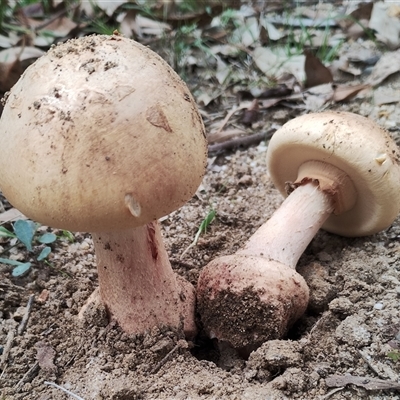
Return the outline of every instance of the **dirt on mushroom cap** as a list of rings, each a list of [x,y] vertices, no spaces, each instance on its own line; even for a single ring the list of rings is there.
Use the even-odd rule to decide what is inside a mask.
[[[83,231],[101,231],[138,226],[167,214],[180,206],[192,196],[203,176],[206,159],[206,142],[203,124],[189,90],[175,72],[155,53],[134,41],[115,35],[111,36],[91,36],[70,41],[54,47],[28,69],[10,93],[2,115],[0,145],[3,151],[0,157],[0,169],[5,172],[0,179],[0,186],[8,199],[29,217],[50,226]],[[126,196],[133,201],[126,204]]]

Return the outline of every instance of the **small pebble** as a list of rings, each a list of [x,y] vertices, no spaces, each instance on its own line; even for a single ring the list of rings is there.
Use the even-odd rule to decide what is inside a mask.
[[[379,302],[374,305],[374,309],[378,310],[382,310],[384,306],[382,303]]]

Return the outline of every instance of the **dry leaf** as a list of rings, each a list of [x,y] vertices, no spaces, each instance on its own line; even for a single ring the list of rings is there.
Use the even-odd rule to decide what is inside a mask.
[[[300,84],[305,81],[305,73],[304,69],[305,57],[304,55],[288,56],[284,49],[280,48],[272,50],[268,47],[256,47],[253,53],[253,59],[259,69],[269,77],[275,77],[278,79],[283,76],[289,74],[293,75]]]
[[[325,104],[333,99],[334,91],[332,87],[332,83],[323,83],[308,90],[303,93],[304,101],[307,110],[314,111],[320,110]]]
[[[45,31],[50,31],[52,35],[53,36],[60,37],[64,37],[68,35],[71,31],[77,27],[77,24],[67,17],[61,17],[54,20],[43,28],[42,30]]]
[[[224,84],[231,73],[231,69],[229,65],[224,62],[220,57],[217,57],[217,70],[215,74],[215,77],[221,85]]]
[[[9,63],[13,62],[18,59],[18,60],[22,61],[27,59],[31,59],[38,58],[46,52],[35,47],[25,46],[27,47],[14,47],[10,48],[0,51],[0,62],[4,62]]]
[[[0,214],[0,223],[4,223],[13,221],[18,220],[25,220],[28,218],[24,215],[18,210],[14,208],[12,208]]]
[[[348,37],[355,40],[364,35],[365,30],[368,26],[373,6],[372,2],[368,3],[361,3],[358,8],[353,11],[347,16],[341,18],[338,23],[346,33]]]
[[[250,126],[254,123],[257,122],[259,115],[259,108],[258,101],[254,99],[250,106],[245,110],[241,119],[241,123],[246,126]]]
[[[260,101],[259,106],[260,104],[260,108],[265,109],[271,108],[272,107],[276,105],[282,101],[288,99],[284,97],[281,98],[269,99],[268,99]]]
[[[335,85],[334,89],[333,100],[333,101],[337,102],[346,101],[350,100],[363,90],[369,88],[369,84],[362,84],[358,85],[354,85],[352,86],[344,85]]]
[[[285,35],[282,31],[278,30],[273,24],[269,22],[264,18],[261,22],[262,25],[265,29],[268,35],[268,39],[273,41],[277,41],[284,37]]]
[[[331,71],[326,67],[322,63],[319,59],[308,50],[305,50],[304,53],[306,57],[305,60],[305,75],[306,73],[305,87],[309,88],[323,84],[329,83],[333,82],[333,77]]]
[[[392,49],[397,49],[400,45],[400,17],[396,11],[400,7],[394,4],[381,2],[373,3],[373,7],[369,24],[369,28],[375,30],[377,39],[381,41],[385,44]]]
[[[155,36],[159,37],[172,30],[170,25],[166,23],[157,21],[143,16],[137,13],[136,18],[136,25],[140,31],[136,32],[139,37],[144,35]]]
[[[258,23],[258,18],[252,17],[246,19],[243,24],[232,32],[231,39],[232,43],[239,43],[245,47],[249,47],[253,45],[259,38],[260,29]]]
[[[387,77],[396,72],[400,71],[400,50],[393,52],[385,53],[380,59],[374,67],[369,77],[367,78],[366,83],[372,86],[375,86],[383,82]]]
[[[95,8],[97,7],[104,11],[110,18],[113,15],[117,8],[128,1],[122,0],[91,0],[89,1],[85,0],[81,1],[81,2],[81,8],[89,17],[93,17],[95,14]]]
[[[373,104],[379,106],[384,104],[388,104],[400,102],[400,95],[399,90],[397,90],[389,87],[387,88],[377,88],[382,90],[377,90],[374,92],[373,99]]]

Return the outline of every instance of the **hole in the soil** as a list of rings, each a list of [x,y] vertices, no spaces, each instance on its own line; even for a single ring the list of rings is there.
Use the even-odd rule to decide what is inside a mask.
[[[198,335],[200,336],[194,341],[194,345],[191,350],[191,354],[200,361],[204,360],[213,362],[213,363],[217,364],[220,356],[217,344],[214,340],[202,335]]]
[[[300,340],[306,333],[308,329],[307,316],[304,315],[297,321],[296,322],[289,331],[287,335],[287,339],[289,340],[296,341]]]

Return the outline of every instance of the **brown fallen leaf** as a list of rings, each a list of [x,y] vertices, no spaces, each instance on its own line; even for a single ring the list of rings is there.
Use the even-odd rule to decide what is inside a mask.
[[[304,53],[306,57],[305,60],[305,75],[306,73],[305,87],[309,88],[323,84],[333,82],[333,77],[331,71],[326,67],[323,64],[319,59],[308,50],[305,50]]]
[[[339,102],[346,101],[350,100],[363,90],[368,88],[371,86],[368,84],[358,84],[360,85],[355,85],[351,86],[347,85],[335,85],[334,87],[334,91],[332,100],[335,102]]]
[[[347,375],[331,375],[326,378],[325,382],[328,387],[342,387],[351,384],[361,387],[367,390],[400,390],[400,383],[393,381],[384,380],[380,379],[366,377]]]
[[[361,3],[358,8],[353,11],[348,15],[344,16],[337,21],[339,26],[345,31],[347,37],[351,38],[355,40],[364,35],[364,34],[368,28],[369,20],[370,20],[373,6],[372,2],[368,3]]]
[[[259,107],[258,102],[255,98],[251,104],[250,107],[245,110],[241,119],[242,124],[246,126],[250,126],[255,122],[257,122],[259,115]]]

